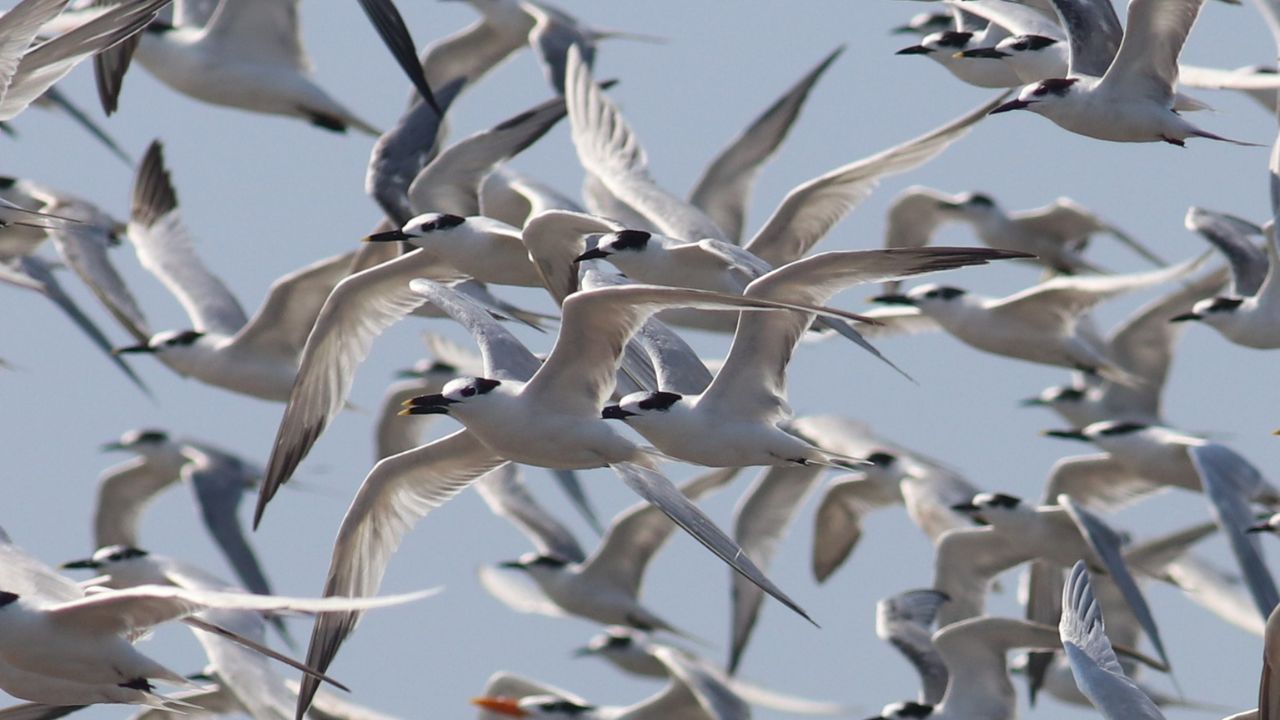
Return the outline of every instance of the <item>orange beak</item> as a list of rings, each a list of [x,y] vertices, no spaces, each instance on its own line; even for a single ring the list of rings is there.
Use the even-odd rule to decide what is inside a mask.
[[[530,716],[528,712],[520,708],[516,699],[504,697],[478,697],[473,699],[469,702],[474,705],[489,711],[513,717],[525,717]]]

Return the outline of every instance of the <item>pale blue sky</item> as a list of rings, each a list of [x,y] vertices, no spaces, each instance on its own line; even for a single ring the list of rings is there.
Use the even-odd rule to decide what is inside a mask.
[[[886,32],[930,4],[882,0],[588,2],[565,0],[560,4],[589,22],[666,37],[666,45],[608,42],[599,54],[597,75],[621,79],[613,94],[647,148],[655,178],[682,193],[706,162],[757,113],[834,46],[849,47],[816,88],[794,131],[758,182],[747,228],[757,227],[791,186],[939,125],[992,97],[989,91],[964,86],[928,59],[892,55],[913,40]],[[96,447],[132,427],[153,426],[204,439],[264,462],[283,407],[180,379],[147,357],[133,363],[155,392],[155,402],[142,396],[48,304],[31,294],[3,287],[0,355],[21,369],[0,374],[0,423],[8,469],[1,525],[28,551],[52,563],[86,555],[95,477],[117,458],[99,454]],[[161,137],[187,222],[205,259],[252,311],[273,279],[312,260],[349,249],[379,218],[361,188],[372,138],[335,136],[295,121],[215,108],[175,94],[135,67],[109,128],[134,155]],[[463,717],[491,671],[506,669],[544,679],[602,703],[631,703],[658,689],[595,661],[568,659],[595,629],[586,622],[514,615],[478,589],[474,569],[529,550],[523,539],[468,492],[421,522],[390,563],[384,591],[444,585],[447,592],[419,605],[370,615],[331,667],[362,703],[406,717]],[[1091,207],[1172,260],[1199,253],[1204,244],[1182,228],[1182,216],[1192,203],[1262,221],[1266,216],[1266,150],[1192,140],[1187,147],[1111,144],[1071,135],[1026,112],[987,119],[937,162],[886,182],[823,242],[823,250],[878,246],[888,201],[909,184],[989,192],[1011,209],[1039,205],[1065,194]],[[884,340],[880,347],[920,382],[914,386],[845,343],[803,347],[792,367],[790,395],[799,414],[840,413],[868,421],[885,435],[960,467],[979,486],[1035,498],[1054,459],[1090,450],[1037,435],[1062,423],[1044,412],[1019,409],[1016,401],[1066,377],[1053,369],[987,356],[940,335]],[[742,674],[777,689],[862,705],[870,716],[887,702],[915,696],[917,680],[907,664],[873,635],[873,605],[885,595],[930,584],[929,546],[898,509],[873,516],[850,563],[822,588],[809,575],[812,497],[778,556],[771,576],[823,625],[820,630],[768,602]],[[319,593],[339,519],[372,462],[371,415],[394,371],[419,358],[421,329],[467,339],[447,322],[408,321],[381,338],[357,379],[352,401],[366,412],[346,412],[321,439],[296,478],[309,489],[278,494],[255,540],[277,590],[291,594]],[[1267,472],[1277,460],[1274,364],[1263,353],[1232,347],[1206,328],[1194,327],[1184,337],[1165,397],[1171,421],[1227,440]],[[322,85],[376,126],[392,124],[409,88],[354,2],[303,2],[304,35]],[[1186,695],[1240,708],[1255,704],[1261,642],[1217,620],[1166,587],[1148,591]],[[73,192],[125,217],[133,173],[61,118],[34,109],[17,120],[18,140],[3,139],[4,171]],[[714,658],[724,657],[728,629],[726,568],[686,537],[676,537],[653,563],[642,598],[659,613],[710,641]],[[1268,61],[1275,51],[1254,9],[1208,2],[1183,58],[1192,63],[1230,67]],[[483,129],[549,96],[540,69],[525,51],[460,99],[450,116],[455,138]],[[229,575],[200,529],[187,491],[175,489],[156,503],[142,525],[143,544]],[[1219,110],[1193,118],[1211,132],[1268,145],[1275,122],[1244,97],[1197,91]],[[1116,519],[1140,537],[1206,518],[1203,497],[1170,492]],[[571,194],[581,177],[564,125],[517,161],[517,167]],[[122,248],[115,255],[156,328],[188,326],[178,304]],[[464,4],[401,0],[419,46],[471,22],[476,14]],[[1008,266],[958,271],[948,281],[995,295],[1031,284],[1036,271]],[[182,671],[195,671],[203,661],[179,628],[163,631],[143,648]],[[588,490],[606,515],[635,501],[606,470],[587,474]],[[530,470],[531,486],[589,544],[592,538],[539,470]],[[1099,238],[1095,258],[1110,269],[1141,270],[1143,261]],[[750,470],[706,507],[726,527],[734,501],[756,473]],[[93,102],[90,72],[81,67],[65,85],[86,106]],[[1102,309],[1103,324],[1114,322],[1139,302],[1136,297]],[[727,338],[696,337],[697,346],[712,357],[727,351]],[[1087,715],[1048,702],[1031,716],[1073,718]],[[837,303],[856,310],[872,289],[847,292]],[[1012,578],[993,609],[1012,613]],[[943,234],[950,243],[976,242],[958,228]],[[1207,545],[1220,561],[1228,556],[1216,538]],[[118,718],[125,709],[104,708],[93,715]],[[545,350],[551,338],[530,336],[530,344]],[[309,629],[296,621],[293,632],[304,642]],[[1171,711],[1170,720],[1207,715]],[[510,296],[543,304],[528,292]]]

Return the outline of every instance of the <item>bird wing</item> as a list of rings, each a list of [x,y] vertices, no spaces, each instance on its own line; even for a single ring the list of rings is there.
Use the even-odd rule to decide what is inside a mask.
[[[962,7],[965,13],[979,17],[1004,29],[1010,35],[1035,35],[1059,39],[1064,37],[1064,30],[1056,21],[1033,6],[1004,0],[951,0],[950,4],[956,7]]]
[[[689,202],[701,209],[722,230],[726,240],[737,243],[741,240],[747,205],[754,183],[761,169],[785,139],[817,80],[844,50],[843,45],[829,54],[759,116],[727,147],[720,152],[705,169],[690,194]]]
[[[959,201],[958,197],[950,195],[922,186],[911,186],[896,197],[890,206],[887,215],[884,247],[889,248],[904,248],[923,247],[928,245],[934,230],[949,219],[941,210],[941,203],[954,203]]]
[[[391,556],[413,524],[460,492],[478,477],[505,462],[465,430],[459,431],[423,446],[379,461],[368,474],[352,502],[339,528],[324,589],[324,596],[369,596],[377,591]],[[360,612],[323,615],[314,624],[305,664],[322,672],[327,669],[345,638],[356,628]],[[299,713],[305,712],[318,686],[318,680],[309,676],[303,679],[298,701]]]
[[[7,534],[0,528],[0,584],[5,590],[41,603],[57,603],[84,597],[84,592],[78,584],[56,572],[47,565],[30,555],[14,544]]]
[[[948,669],[933,643],[931,629],[940,608],[948,599],[946,594],[935,589],[908,591],[882,599],[876,604],[876,636],[894,646],[910,663],[920,676],[923,702],[935,706],[944,695],[949,677]]]
[[[1061,458],[1052,466],[1042,499],[1047,503],[1055,502],[1059,494],[1066,494],[1074,500],[1087,506],[1112,510],[1124,507],[1151,493],[1167,489],[1165,485],[1135,474],[1107,453]]]
[[[1008,92],[935,130],[865,158],[837,168],[805,182],[791,189],[763,226],[744,247],[776,267],[804,256],[832,227],[871,193],[882,178],[918,167],[932,159],[966,134],[972,127],[1008,96]]]
[[[1118,228],[1108,223],[1091,210],[1068,198],[1063,197],[1044,207],[1010,214],[1020,227],[1041,238],[1056,237],[1068,244],[1080,242],[1092,234],[1106,232],[1156,266],[1163,266],[1168,264],[1151,250]]]
[[[69,0],[22,0],[0,17],[0,98],[4,97],[24,55],[34,41],[37,34],[43,25],[59,15]]]
[[[863,516],[876,509],[901,502],[896,482],[892,489],[883,487],[882,483],[855,476],[850,476],[831,483],[818,505],[814,518],[814,534],[812,554],[812,569],[817,582],[824,582],[846,561],[861,537]]]
[[[86,284],[107,309],[138,343],[148,342],[151,334],[145,317],[135,298],[109,257],[110,238],[104,228],[85,225],[80,225],[62,229],[50,229],[48,234],[60,256]]]
[[[939,625],[944,626],[957,621],[983,614],[988,586],[997,574],[1031,558],[1027,549],[1009,541],[1005,535],[988,526],[984,527],[955,529],[942,534],[935,544],[934,588],[946,594],[949,598],[940,611]]]
[[[1280,600],[1275,582],[1262,557],[1261,545],[1257,536],[1246,532],[1254,519],[1250,501],[1266,483],[1258,470],[1231,449],[1215,443],[1189,447],[1188,454],[1200,477],[1203,489],[1209,500],[1211,513],[1227,537],[1261,617],[1269,617]]]
[[[142,457],[137,457],[106,470],[98,482],[94,513],[94,547],[105,547],[111,545],[139,546],[137,524],[143,510],[155,495],[179,479],[178,475],[165,472],[155,464]]]
[[[1163,720],[1164,716],[1156,705],[1132,680],[1125,676],[1106,633],[1100,605],[1095,600],[1084,561],[1078,561],[1073,568],[1063,592],[1063,611],[1059,626],[1060,637],[1078,687],[1106,718],[1131,718],[1149,720]]]
[[[427,298],[410,288],[410,281],[434,266],[433,258],[423,250],[416,250],[390,261],[348,276],[334,286],[317,315],[298,362],[299,368],[275,438],[255,510],[254,527],[258,525],[267,504],[282,485],[288,480],[327,426],[344,406],[358,367],[368,355],[376,338],[389,327],[426,302]]]
[[[514,524],[535,546],[539,554],[556,556],[573,562],[581,562],[586,559],[586,555],[570,531],[554,517],[531,495],[521,479],[517,465],[508,463],[487,474],[476,482],[476,490],[492,512]]]
[[[1273,233],[1272,237],[1268,238],[1266,242],[1266,249],[1268,261],[1268,272],[1266,278],[1258,289],[1256,294],[1260,306],[1273,308],[1280,305],[1280,248]]]
[[[734,511],[734,537],[746,555],[764,571],[769,568],[789,527],[805,497],[823,471],[820,467],[812,466],[767,467],[741,497]],[[731,639],[728,669],[731,674],[736,671],[756,623],[764,597],[763,591],[749,580],[734,572],[731,578]]]
[[[547,597],[525,573],[518,574],[495,566],[483,565],[477,569],[477,580],[487,593],[514,612],[525,614],[536,614],[551,617],[574,617]]]
[[[256,555],[245,534],[239,518],[238,510],[245,493],[259,479],[258,471],[237,458],[212,448],[196,446],[183,453],[194,460],[184,465],[181,472],[183,479],[190,481],[205,525],[245,588],[254,593],[271,594],[271,588]]]
[[[409,187],[415,178],[437,153],[445,127],[444,117],[436,108],[424,102],[412,104],[397,120],[395,124],[378,138],[371,153],[365,176],[365,190],[377,203],[395,227],[401,227],[415,216],[408,197]],[[462,80],[455,80],[451,85],[435,86],[435,97],[446,109],[462,89]]]
[[[740,574],[746,577],[780,602],[806,619],[813,622],[806,612],[770,580],[763,573],[736,543],[668,480],[657,472],[632,463],[618,463],[611,466],[631,489],[657,507],[705,547]]]
[[[569,50],[566,69],[565,94],[574,145],[583,168],[602,182],[611,194],[655,224],[663,234],[685,240],[694,241],[704,238],[724,239],[724,233],[700,210],[657,185],[648,174],[646,155],[639,141],[615,105],[605,96],[592,77],[590,69],[576,46]]]
[[[1128,7],[1126,30],[1115,58],[1103,77],[1100,86],[1111,87],[1127,96],[1135,95],[1166,105],[1172,104],[1174,88],[1178,78],[1178,57],[1205,0],[1131,0]]]
[[[159,141],[153,141],[146,152],[137,172],[133,192],[128,234],[141,264],[161,281],[180,302],[196,330],[216,332],[229,335],[239,331],[248,321],[239,303],[220,279],[209,271],[197,254],[191,237],[181,218],[179,205],[163,156],[163,148]]]
[[[1232,293],[1244,297],[1254,295],[1265,280],[1269,266],[1267,251],[1250,240],[1250,236],[1263,234],[1261,228],[1245,220],[1228,214],[1211,211],[1192,206],[1187,212],[1184,222],[1185,227],[1201,235],[1223,254],[1229,264],[1232,280]]]
[[[649,561],[674,532],[676,525],[663,509],[647,501],[642,501],[626,509],[613,520],[597,548],[584,563],[581,572],[583,577],[590,577],[601,583],[625,591],[632,597],[638,597],[645,570]],[[683,484],[679,490],[687,502],[698,500],[726,484],[736,476],[738,468],[723,468],[707,472]]]
[[[311,65],[302,43],[298,15],[299,0],[222,0],[205,26],[204,42],[213,44],[225,53],[241,62],[268,65],[278,65],[288,67],[305,74],[310,72]]]
[[[1068,74],[1074,76],[1083,75],[1102,78],[1117,55],[1124,38],[1124,30],[1110,0],[1050,0],[1069,41]]]
[[[430,212],[450,213],[466,217],[480,213],[479,189],[482,181],[498,165],[519,154],[549,131],[566,113],[563,99],[557,98],[534,107],[506,120],[492,128],[475,134],[446,148],[419,172],[408,187],[408,200],[415,215]]]
[[[534,215],[526,222],[521,235],[530,257],[541,277],[546,288],[559,305],[563,303],[564,299],[578,289],[578,270],[572,261],[586,249],[586,236],[621,231],[623,226],[610,220],[585,213],[567,210],[551,209]]]
[[[650,654],[662,663],[673,680],[688,689],[707,716],[713,720],[747,720],[751,717],[750,706],[729,685],[723,674],[706,663],[674,648],[655,644],[650,649]],[[654,717],[672,717],[659,714]],[[657,710],[656,702],[651,708]]]
[[[339,282],[344,279],[355,255],[353,251],[347,253],[320,260],[283,276],[273,282],[264,301],[256,313],[239,331],[233,341],[237,346],[248,346],[291,362],[300,355],[308,338],[327,299]]]

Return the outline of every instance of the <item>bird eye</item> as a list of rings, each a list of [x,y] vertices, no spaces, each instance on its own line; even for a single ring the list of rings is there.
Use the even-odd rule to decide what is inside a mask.
[[[1044,96],[1048,91],[1047,87],[1040,85],[1031,93],[1035,96]]]
[[[934,298],[938,297],[938,291],[932,290],[925,293],[924,297],[929,298]]]
[[[461,390],[461,394],[465,397],[473,397],[476,393],[476,389],[473,387],[466,387]]]

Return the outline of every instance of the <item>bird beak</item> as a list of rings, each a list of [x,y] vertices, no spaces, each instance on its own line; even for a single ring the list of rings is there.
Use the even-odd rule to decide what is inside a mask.
[[[622,420],[628,417],[636,415],[637,414],[623,410],[619,405],[611,405],[603,408],[601,415],[602,419],[615,419]]]
[[[1250,527],[1245,530],[1246,533],[1251,533],[1268,532],[1271,530],[1270,526],[1266,523],[1261,523],[1263,524],[1254,525]]]
[[[1193,312],[1190,312],[1182,314],[1170,318],[1169,322],[1183,322],[1200,320],[1202,316]]]
[[[431,394],[414,397],[403,402],[405,408],[397,414],[402,416],[430,414],[448,414],[448,406],[457,402],[440,394]]]
[[[572,657],[579,658],[594,655],[596,651],[588,646],[584,646],[575,649],[572,653]]]
[[[137,345],[112,348],[111,353],[114,357],[122,354],[137,353],[153,353],[156,351],[148,345],[146,343]]]
[[[889,32],[892,34],[913,34],[918,33],[916,29],[909,25],[902,25],[892,28]]]
[[[592,248],[575,257],[572,262],[575,264],[588,260],[600,259],[608,257],[610,253],[603,251],[598,248]]]
[[[1035,407],[1046,406],[1050,404],[1050,402],[1039,397],[1034,397],[1028,398],[1019,401],[1019,406],[1024,407]]]
[[[381,242],[406,241],[412,238],[399,229],[372,234],[363,238],[361,242]]]
[[[970,501],[963,503],[955,504],[951,506],[951,510],[961,513],[969,514],[977,512],[980,509]]]
[[[992,47],[990,48],[977,48],[956,53],[953,57],[958,58],[973,58],[998,59],[1011,56],[1009,54]]]
[[[420,371],[411,368],[399,370],[395,373],[395,377],[399,379],[420,379],[424,377],[424,374]]]
[[[119,451],[127,449],[119,441],[106,443],[100,446],[100,451],[105,452]]]
[[[492,712],[513,717],[526,717],[530,714],[519,707],[518,702],[514,699],[503,697],[479,697],[471,699],[471,704]]]
[[[934,51],[927,47],[920,45],[913,45],[899,50],[894,54],[899,55],[928,54]]]
[[[505,561],[498,563],[497,567],[516,570],[525,570],[526,566],[521,562],[517,560],[513,560],[511,561]]]
[[[914,306],[914,301],[906,296],[902,295],[889,294],[877,296],[870,298],[870,301],[885,304]]]
[[[1080,430],[1073,429],[1069,430],[1047,430],[1042,432],[1043,436],[1085,441],[1090,439]]]
[[[1015,110],[1023,109],[1034,103],[1017,99],[1016,99],[1002,104],[990,111],[989,114],[997,114]]]
[[[83,559],[62,563],[59,567],[66,570],[77,569],[101,569],[101,564],[91,559]]]

